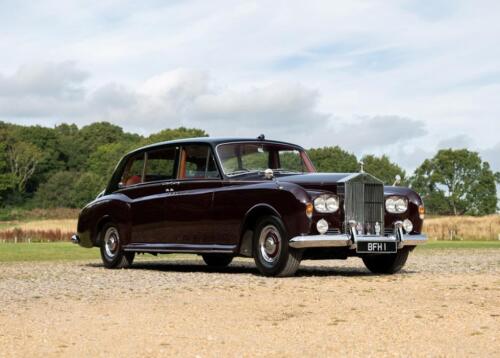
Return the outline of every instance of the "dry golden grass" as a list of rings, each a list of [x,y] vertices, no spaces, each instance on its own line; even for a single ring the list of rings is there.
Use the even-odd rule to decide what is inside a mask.
[[[73,219],[53,219],[49,220],[41,220],[15,223],[13,226],[22,230],[28,231],[31,230],[38,230],[42,231],[47,230],[59,230],[63,232],[75,232],[77,223],[77,220]]]
[[[60,219],[58,220],[41,220],[25,222],[14,222],[4,223],[3,228],[0,228],[0,241],[5,242],[19,242],[42,241],[67,241],[76,230],[77,221],[74,219]]]
[[[429,239],[434,240],[498,240],[500,237],[500,215],[496,214],[482,217],[462,216],[452,216],[425,218],[423,232],[428,235]]]

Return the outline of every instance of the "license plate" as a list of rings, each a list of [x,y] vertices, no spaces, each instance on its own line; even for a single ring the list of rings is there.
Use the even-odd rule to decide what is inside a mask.
[[[357,252],[360,253],[393,253],[397,252],[397,247],[396,242],[358,242],[357,245]]]

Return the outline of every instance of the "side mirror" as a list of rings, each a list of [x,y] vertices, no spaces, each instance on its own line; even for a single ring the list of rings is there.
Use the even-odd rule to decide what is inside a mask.
[[[118,188],[121,189],[125,187],[124,183],[123,182],[119,182],[118,184]]]

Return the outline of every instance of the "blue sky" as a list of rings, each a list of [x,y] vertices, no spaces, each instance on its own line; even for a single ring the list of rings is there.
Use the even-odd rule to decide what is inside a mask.
[[[443,147],[464,147],[478,151],[500,171],[500,45],[499,2],[495,1],[217,1],[49,1],[28,2],[0,0],[0,120],[18,123],[52,125],[63,122],[73,122],[81,125],[100,120],[112,121],[128,130],[146,134],[166,127],[187,126],[201,127],[212,135],[234,135],[255,136],[263,132],[273,138],[292,141],[309,148],[337,144],[359,155],[366,153],[386,154],[409,170]]]

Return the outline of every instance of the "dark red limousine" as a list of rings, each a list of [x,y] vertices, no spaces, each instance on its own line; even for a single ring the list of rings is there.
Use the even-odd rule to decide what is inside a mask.
[[[117,166],[107,187],[96,199],[83,208],[79,216],[77,233],[72,237],[72,241],[84,247],[100,247],[103,264],[109,268],[125,268],[131,265],[136,253],[193,253],[201,255],[208,265],[227,266],[235,256],[253,257],[260,273],[270,276],[294,276],[302,259],[344,259],[351,256],[360,257],[371,272],[378,273],[395,273],[403,267],[410,251],[428,240],[421,233],[424,216],[424,206],[418,194],[407,188],[384,185],[380,180],[365,172],[353,173],[318,173],[302,147],[293,144],[268,140],[261,136],[256,139],[229,139],[199,138],[163,142],[137,149],[124,156]]]

